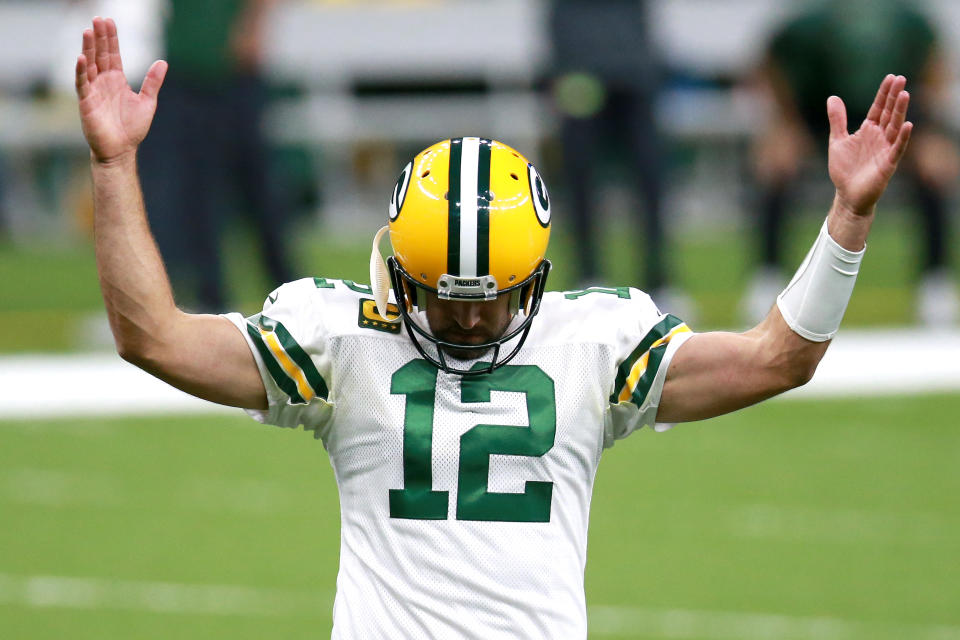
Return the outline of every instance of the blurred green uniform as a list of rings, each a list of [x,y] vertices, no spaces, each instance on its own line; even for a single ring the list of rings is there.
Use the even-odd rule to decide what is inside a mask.
[[[920,81],[936,43],[936,35],[926,17],[908,3],[896,0],[848,0],[844,2],[817,2],[814,7],[804,12],[775,35],[770,47],[770,57],[779,72],[784,75],[802,119],[819,140],[825,140],[829,127],[825,112],[826,99],[831,95],[841,95],[847,107],[850,123],[859,123],[865,116],[876,94],[878,84],[888,72],[903,75],[915,83]],[[922,118],[922,103],[913,105],[911,119]]]
[[[262,248],[268,279],[277,285],[293,279],[294,270],[289,259],[287,190],[270,164],[270,149],[262,127],[269,93],[258,65],[240,61],[231,40],[252,0],[170,0],[165,32],[169,69],[151,130],[140,149],[143,191],[151,226],[178,299],[192,309],[213,312],[227,307],[221,241],[225,229],[236,225],[236,212],[244,213],[251,221]]]
[[[171,68],[176,71],[181,81],[209,87],[211,83],[225,83],[236,70],[229,47],[232,28],[247,3],[243,0],[169,0],[170,12],[165,31],[166,55]]]
[[[841,96],[847,108],[849,129],[856,129],[864,119],[876,95],[877,86],[888,73],[906,76],[912,97],[909,118],[917,126],[916,133],[937,134],[932,93],[937,87],[930,84],[939,53],[935,26],[921,11],[921,5],[903,0],[818,0],[804,4],[804,9],[773,34],[768,50],[768,60],[777,89],[784,89],[781,106],[793,109],[821,154],[826,152],[830,133],[825,102],[830,95]],[[922,171],[916,160],[918,147],[915,141],[905,160],[900,178],[915,205],[923,246],[920,266],[922,277],[918,298],[918,315],[928,326],[954,324],[957,304],[949,272],[949,194],[943,184]],[[746,297],[749,317],[756,319],[769,308],[769,290],[780,280],[775,275],[782,264],[785,214],[796,185],[796,176],[786,172],[761,185],[757,224],[763,268]]]

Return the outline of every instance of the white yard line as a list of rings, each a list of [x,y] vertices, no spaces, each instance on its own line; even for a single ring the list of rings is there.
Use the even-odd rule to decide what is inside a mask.
[[[143,503],[143,488],[119,474],[64,471],[60,469],[44,469],[32,467],[12,467],[0,469],[0,503],[29,505],[53,509],[82,507],[105,508],[129,508]],[[194,475],[177,475],[164,485],[163,497],[184,511],[236,515],[251,517],[271,517],[295,512],[302,502],[283,482],[249,478]]]
[[[934,546],[939,549],[956,545],[960,529],[960,516],[949,513],[926,511],[888,511],[864,508],[835,508],[759,503],[755,504],[723,505],[720,521],[725,531],[736,538],[781,540],[819,543],[907,545],[911,548]]]
[[[24,576],[0,573],[0,605],[17,606],[34,609],[60,608],[90,610],[119,610],[171,614],[195,614],[219,616],[267,617],[292,616],[325,618],[331,614],[332,596],[322,592],[230,585],[203,585],[162,582],[40,575]],[[793,640],[874,640],[910,638],[914,640],[960,640],[960,626],[932,624],[894,624],[824,616],[796,616],[767,613],[609,606],[593,606],[588,609],[591,636],[636,636],[671,639],[692,638],[714,640],[768,640],[772,638],[789,638]]]
[[[0,357],[0,419],[184,412],[235,412],[239,411],[193,398],[148,375],[112,354]],[[859,396],[960,390],[960,331],[931,332],[920,329],[873,331],[841,331],[825,357],[811,383],[787,395],[793,397]]]
[[[229,585],[192,585],[179,583],[39,575],[21,576],[0,573],[0,604],[21,606],[31,608],[62,608],[96,610],[120,610],[177,614],[196,614],[263,617],[268,616],[308,615],[326,616],[331,608],[332,598],[325,593]]]
[[[919,328],[892,330],[858,331],[840,331],[824,357],[812,381],[807,385],[790,393],[791,396],[803,397],[884,395],[902,393],[918,393],[960,390],[960,331],[933,331]]]
[[[651,638],[727,640],[764,640],[779,639],[802,640],[899,640],[906,638],[914,640],[960,640],[960,626],[887,624],[826,616],[808,617],[764,613],[627,607],[593,606],[588,610],[591,635],[604,636],[630,635]]]
[[[714,514],[718,527],[717,532],[734,538],[850,544],[870,543],[887,545],[934,546],[941,548],[954,543],[960,530],[960,515],[927,511],[897,512],[865,508],[825,508],[801,505],[752,503],[729,503],[720,505],[702,505],[701,511]],[[79,472],[31,467],[0,468],[0,502],[54,509],[88,507],[106,509],[132,507],[143,503],[143,488],[119,474]],[[169,507],[189,512],[236,515],[246,517],[271,517],[296,512],[302,502],[284,483],[254,478],[206,476],[191,474],[173,477],[165,486],[163,493]]]

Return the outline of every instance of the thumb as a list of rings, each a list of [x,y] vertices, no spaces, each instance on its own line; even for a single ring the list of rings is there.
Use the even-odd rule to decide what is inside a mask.
[[[140,95],[155,101],[168,70],[168,63],[162,60],[158,60],[151,65],[146,75],[140,90]]]
[[[847,122],[847,115],[844,103],[838,96],[830,96],[827,101],[827,113],[830,126],[830,142],[843,138],[848,135]]]

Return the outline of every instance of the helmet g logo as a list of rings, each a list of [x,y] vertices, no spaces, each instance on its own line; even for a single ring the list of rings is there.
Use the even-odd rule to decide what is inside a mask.
[[[391,197],[389,208],[389,217],[390,221],[396,220],[404,203],[412,172],[412,160],[405,167],[399,176]]]
[[[542,227],[548,227],[550,223],[551,213],[549,196],[544,182],[533,165],[528,163],[528,175],[530,186],[530,190],[535,211],[539,222]]]

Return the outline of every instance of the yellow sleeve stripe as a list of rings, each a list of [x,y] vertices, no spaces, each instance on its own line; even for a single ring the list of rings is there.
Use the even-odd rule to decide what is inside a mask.
[[[649,348],[636,362],[632,368],[623,387],[618,396],[618,401],[623,402],[628,402],[636,389],[638,384],[646,372],[651,351],[656,348],[662,345],[666,345],[675,336],[682,333],[690,333],[691,331],[686,324],[680,324],[672,329],[671,331],[651,344]]]
[[[311,401],[315,396],[314,390],[307,381],[306,376],[301,368],[295,364],[283,348],[275,333],[258,327],[259,332],[271,352],[284,371],[295,383],[298,391],[303,400],[307,402]]]

